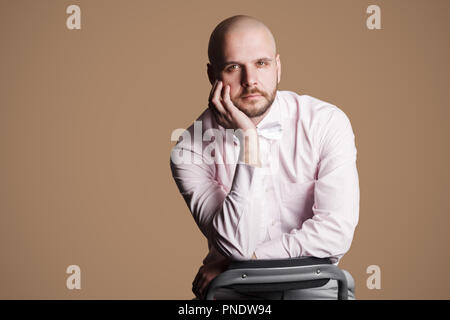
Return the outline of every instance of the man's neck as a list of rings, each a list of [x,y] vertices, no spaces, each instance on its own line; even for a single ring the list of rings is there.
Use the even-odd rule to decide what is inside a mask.
[[[259,116],[250,118],[251,120],[254,124],[256,127],[259,124],[270,111],[273,106],[273,102],[272,104],[265,112],[265,113]]]

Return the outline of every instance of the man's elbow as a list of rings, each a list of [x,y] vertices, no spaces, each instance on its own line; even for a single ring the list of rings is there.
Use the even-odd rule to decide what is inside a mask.
[[[241,261],[250,260],[255,250],[250,249],[246,249],[241,245],[236,243],[236,241],[230,241],[230,239],[220,234],[215,230],[212,237],[211,241],[216,248],[222,255],[226,257],[232,261]]]
[[[350,235],[345,233],[341,233],[338,237],[336,237],[334,242],[334,246],[332,246],[333,250],[330,250],[330,256],[342,257],[344,255],[349,251],[353,240],[353,234]]]

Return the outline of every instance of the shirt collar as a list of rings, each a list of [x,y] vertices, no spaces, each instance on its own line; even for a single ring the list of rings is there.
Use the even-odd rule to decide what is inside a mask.
[[[264,131],[282,131],[281,110],[278,91],[277,90],[275,98],[268,112],[260,122],[255,126],[259,132]],[[239,140],[234,134],[233,136],[234,144],[238,144]],[[264,134],[262,135],[268,137],[274,135],[270,132],[268,136]],[[275,136],[280,135],[275,133]]]
[[[264,118],[260,121],[256,127],[260,129],[269,126],[274,126],[272,125],[277,124],[281,125],[281,115],[279,101],[279,97],[278,90],[275,97],[275,98],[268,112]]]

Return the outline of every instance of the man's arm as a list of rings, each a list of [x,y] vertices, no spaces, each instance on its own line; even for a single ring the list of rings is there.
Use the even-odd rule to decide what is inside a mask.
[[[261,232],[256,223],[251,223],[251,219],[255,219],[254,215],[249,204],[251,200],[251,190],[255,190],[262,184],[258,181],[259,177],[254,167],[241,163],[237,164],[232,186],[229,193],[215,179],[214,165],[210,166],[199,161],[188,164],[176,163],[171,159],[171,165],[173,177],[199,228],[207,238],[222,254],[224,258],[201,266],[193,282],[193,291],[198,298],[203,298],[206,288],[212,279],[227,268],[229,259],[234,260],[249,259],[259,242]],[[181,151],[179,145],[174,148],[172,152],[176,153]],[[202,160],[199,154],[191,153],[198,160]],[[181,152],[192,152],[186,148]]]
[[[177,164],[171,161],[172,175],[199,228],[207,238],[223,255],[235,260],[250,259],[258,242],[260,230],[252,220],[258,219],[251,206],[253,193],[258,191],[261,185],[262,175],[258,173],[258,168],[242,163],[236,165],[235,173],[230,191],[227,193],[223,186],[216,181],[212,166],[205,164]],[[178,152],[181,150],[175,147],[172,152]],[[185,149],[181,152],[191,152]],[[199,156],[194,154],[195,158]]]
[[[278,238],[259,245],[255,252],[257,259],[284,258],[303,256],[332,257],[335,262],[349,250],[353,237],[354,231],[358,222],[360,193],[359,192],[359,182],[356,164],[356,154],[355,139],[349,119],[340,109],[336,109],[332,113],[330,118],[325,127],[325,132],[320,135],[319,146],[320,161],[317,180],[315,182],[313,212],[314,216],[303,223],[301,229],[294,229]]]
[[[214,113],[217,122],[226,128],[240,129],[239,139],[241,148],[239,157],[230,191],[227,194],[223,187],[215,179],[215,166],[206,164],[201,154],[196,153],[190,148],[177,145],[172,152],[190,152],[195,159],[192,163],[187,164],[171,162],[172,173],[177,185],[187,204],[198,226],[203,233],[219,250],[222,254],[235,260],[250,259],[262,236],[263,229],[258,227],[258,223],[261,219],[257,216],[258,212],[252,209],[252,200],[255,195],[261,194],[261,180],[263,176],[259,166],[258,138],[255,126],[248,117],[233,105],[229,96],[230,87],[222,88],[222,84],[219,80],[213,88],[210,97],[210,107]]]

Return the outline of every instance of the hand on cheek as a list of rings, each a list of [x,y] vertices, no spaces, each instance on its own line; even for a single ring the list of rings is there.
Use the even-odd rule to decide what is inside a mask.
[[[256,130],[255,126],[251,119],[235,106],[231,100],[231,89],[230,85],[225,85],[220,80],[216,82],[211,91],[209,101],[209,106],[214,114],[217,122],[225,128],[248,130],[246,129],[252,129]]]

